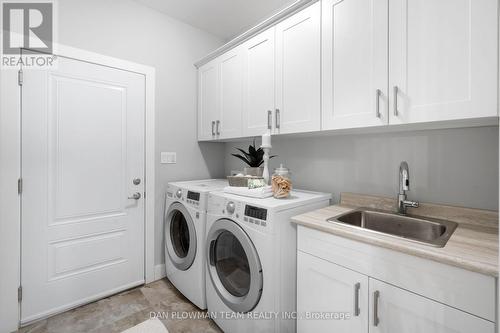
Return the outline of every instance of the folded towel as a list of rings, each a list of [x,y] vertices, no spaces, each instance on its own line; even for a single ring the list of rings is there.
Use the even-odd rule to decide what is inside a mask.
[[[272,196],[273,195],[272,191],[272,187],[270,186],[260,187],[262,188],[249,189],[245,187],[233,187],[229,186],[224,188],[224,192],[227,193],[243,196],[257,198],[267,198]]]

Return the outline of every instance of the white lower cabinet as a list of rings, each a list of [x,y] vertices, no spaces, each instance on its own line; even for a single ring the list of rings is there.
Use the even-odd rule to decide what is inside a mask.
[[[297,259],[297,310],[298,314],[297,327],[297,333],[320,333],[324,332],[347,333],[469,333],[495,333],[495,323],[476,316],[371,277],[304,252],[298,250]]]
[[[353,271],[308,254],[298,251],[298,267],[297,278],[298,282],[297,303],[297,310],[299,315],[297,323],[297,332],[353,332],[365,332],[368,324],[368,277]],[[317,318],[323,315],[328,315],[328,318]]]
[[[491,333],[495,333],[495,324],[491,322],[421,296],[383,282],[370,278],[369,281],[370,314],[369,333],[415,333],[419,332],[432,333],[473,333],[471,332]]]

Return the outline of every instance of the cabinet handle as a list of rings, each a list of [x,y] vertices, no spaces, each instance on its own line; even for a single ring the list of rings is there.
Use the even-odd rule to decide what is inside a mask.
[[[376,91],[376,117],[379,118],[381,117],[380,110],[380,101],[381,91],[382,90],[378,89]]]
[[[219,135],[220,135],[220,120],[217,120],[216,123],[216,134]]]
[[[275,125],[278,130],[280,127],[280,111],[281,110],[277,109],[275,111]]]
[[[378,290],[374,292],[373,297],[373,324],[375,327],[378,326],[379,322],[378,311],[378,303],[380,295],[379,291]]]
[[[359,303],[359,299],[360,283],[356,283],[354,286],[354,316],[359,316],[360,312]]]
[[[393,108],[394,116],[398,116],[398,90],[399,92],[398,86],[394,86],[393,88],[393,92],[394,96],[393,103],[394,103]]]
[[[215,125],[215,121],[212,121],[212,136],[215,136],[215,130],[214,129]]]
[[[272,128],[272,111],[270,110],[268,110],[268,129],[271,130]]]

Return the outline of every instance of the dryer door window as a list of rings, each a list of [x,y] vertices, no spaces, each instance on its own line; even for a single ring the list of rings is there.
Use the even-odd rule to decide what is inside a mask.
[[[216,271],[221,282],[224,287],[228,292],[237,297],[242,297],[247,295],[250,289],[250,269],[248,259],[240,242],[233,234],[228,231],[222,231],[215,242],[214,257]]]
[[[165,220],[165,243],[166,259],[170,258],[173,265],[180,270],[188,270],[194,261],[196,252],[196,232],[194,223],[192,218],[185,206],[178,202],[171,204],[167,212]]]
[[[170,241],[172,242],[173,248],[176,254],[180,258],[184,258],[188,255],[190,242],[189,235],[190,235],[187,221],[183,213],[177,210],[173,212],[170,225]]]
[[[257,305],[262,294],[263,282],[262,267],[256,250],[251,240],[242,228],[236,222],[226,219],[222,219],[215,222],[209,231],[207,241],[208,248],[209,274],[213,285],[217,293],[224,303],[231,309],[236,312],[248,312],[254,309]]]

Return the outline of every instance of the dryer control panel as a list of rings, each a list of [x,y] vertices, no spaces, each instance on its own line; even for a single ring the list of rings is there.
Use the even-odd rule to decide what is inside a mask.
[[[248,217],[254,218],[266,221],[267,219],[267,209],[257,207],[249,205],[245,205],[245,211],[244,215]]]
[[[250,204],[231,198],[225,198],[218,195],[209,194],[208,214],[228,218],[239,223],[243,223],[249,226],[267,233],[272,233],[274,228],[271,222],[273,218],[272,211],[266,208]]]
[[[245,205],[243,221],[246,222],[257,225],[263,227],[267,227],[268,225],[268,214],[267,209],[254,206],[250,205]]]

